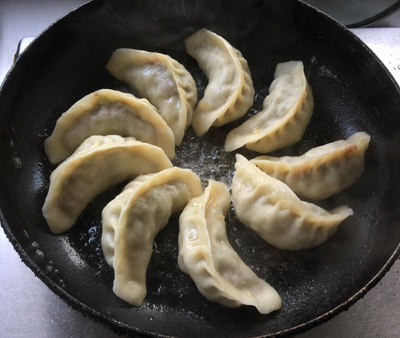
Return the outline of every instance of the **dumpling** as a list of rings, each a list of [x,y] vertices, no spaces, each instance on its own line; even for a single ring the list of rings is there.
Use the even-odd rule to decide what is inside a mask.
[[[107,136],[92,136],[85,140],[70,157],[59,165],[51,174],[49,190],[42,211],[52,232],[58,234],[68,230],[73,225],[80,214],[94,197],[111,186],[145,173],[153,173],[173,166],[162,149],[156,146],[129,138],[125,138],[115,135]]]
[[[200,136],[206,133],[211,126],[221,126],[237,119],[243,116],[253,104],[254,96],[254,89],[250,71],[247,62],[239,51],[233,47],[224,39],[220,36],[206,29],[202,29],[185,40],[186,50],[198,63],[200,67],[208,78],[208,84],[205,90],[203,98],[199,101],[194,112],[192,124],[195,133]]]
[[[225,151],[232,151],[246,145],[248,149],[263,153],[265,153],[291,145],[299,141],[304,133],[313,113],[313,99],[311,89],[307,82],[304,72],[303,62],[299,61],[291,61],[278,64],[275,73],[275,78],[269,89],[269,95],[264,99],[262,111],[251,117],[238,127],[230,131],[226,137],[225,146]]]
[[[51,163],[58,163],[70,156],[83,141],[90,136],[95,135],[118,135],[126,137],[134,137],[140,141],[150,143],[159,146],[165,151],[169,158],[173,158],[175,154],[174,136],[171,130],[152,105],[145,99],[139,99],[130,94],[108,89],[102,89],[89,94],[77,102],[60,117],[51,136],[46,139],[45,144],[45,152]]]
[[[301,201],[287,185],[263,172],[241,155],[236,154],[237,161],[235,165],[236,170],[232,182],[232,197],[236,214],[242,223],[257,232],[264,240],[280,249],[297,250],[315,247],[323,243],[336,231],[339,224],[354,212],[346,206],[341,206],[329,212],[311,203]]]
[[[340,140],[321,146],[312,149],[300,156],[294,157],[285,156],[280,158],[276,157],[262,156],[254,158],[251,162],[264,172],[275,178],[285,183],[297,194],[307,198],[316,199],[323,199],[329,197],[338,192],[343,190],[353,184],[361,175],[364,169],[364,155],[369,145],[370,137],[366,132],[358,132],[349,137],[347,140]]]
[[[181,214],[179,222],[180,226],[178,241],[179,245],[178,263],[181,270],[189,275],[194,281],[198,289],[208,300],[217,302],[230,307],[237,307],[243,304],[255,306],[260,313],[266,314],[281,308],[282,302],[280,296],[274,288],[259,278],[241,259],[231,246],[227,238],[225,220],[225,216],[230,204],[230,195],[227,188],[223,183],[210,180],[209,185],[201,196],[191,200]]]
[[[139,50],[122,48],[115,50],[106,66],[107,70],[116,78],[128,84],[137,91],[139,95],[148,99],[152,104],[156,106],[161,116],[172,130],[175,136],[175,144],[180,145],[186,128],[190,125],[194,106],[197,100],[197,89],[193,78],[183,65],[167,55]]]
[[[171,214],[182,210],[190,199],[201,194],[202,189],[199,177],[190,170],[174,167],[152,174],[137,177],[124,188],[123,192],[119,195],[104,208],[102,214],[103,227],[102,238],[102,246],[105,257],[109,265],[114,268],[115,275],[113,289],[115,294],[134,306],[140,306],[146,295],[146,273],[152,252],[154,239],[158,232],[165,227]]]

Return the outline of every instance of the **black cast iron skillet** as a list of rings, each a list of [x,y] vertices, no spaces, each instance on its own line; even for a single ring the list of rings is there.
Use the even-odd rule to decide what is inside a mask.
[[[94,1],[63,18],[37,38],[18,60],[5,81],[0,94],[0,186],[1,222],[7,235],[23,260],[43,282],[73,307],[121,332],[184,336],[255,336],[294,333],[322,322],[352,304],[379,280],[399,254],[400,228],[398,224],[400,133],[400,90],[383,66],[364,44],[343,27],[305,4],[294,1],[136,1]],[[227,232],[232,245],[257,274],[277,289],[283,300],[282,310],[262,316],[252,307],[230,309],[207,301],[199,294],[190,278],[182,273],[177,266],[177,214],[157,238],[148,272],[148,294],[142,306],[133,308],[112,293],[113,272],[105,263],[100,247],[101,223],[100,215],[102,207],[119,192],[123,184],[100,195],[90,204],[70,231],[57,237],[51,234],[41,213],[52,167],[43,153],[43,140],[50,134],[58,117],[76,101],[92,91],[102,88],[130,90],[109,75],[104,67],[114,48],[127,47],[168,53],[186,66],[195,77],[201,97],[207,79],[184,51],[183,40],[202,26],[221,34],[244,54],[251,70],[256,91],[255,104],[249,115],[260,109],[277,63],[290,60],[303,60],[308,80],[314,92],[315,110],[310,124],[301,142],[274,154],[299,154],[315,146],[347,137],[357,131],[367,131],[372,137],[363,175],[351,188],[318,204],[329,209],[344,203],[354,209],[354,215],[345,221],[333,237],[317,248],[296,252],[278,250],[262,241],[255,233],[246,229],[230,211],[227,217]],[[191,168],[201,176],[205,184],[210,177],[229,183],[234,169],[234,155],[222,152],[225,134],[244,119],[212,131],[201,138],[195,137],[190,128],[177,152],[176,165]],[[239,150],[244,155],[251,158],[255,153]]]

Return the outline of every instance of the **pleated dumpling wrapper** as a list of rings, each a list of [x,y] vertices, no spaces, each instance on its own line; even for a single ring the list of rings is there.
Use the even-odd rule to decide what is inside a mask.
[[[212,125],[218,127],[235,120],[243,116],[253,104],[254,96],[254,89],[250,71],[247,62],[242,55],[240,51],[231,46],[229,42],[217,34],[206,29],[202,29],[189,37],[185,40],[186,50],[188,54],[192,56],[196,60],[208,79],[208,83],[205,89],[204,95],[197,105],[193,116],[192,127],[197,135],[201,136],[207,132]]]
[[[345,140],[341,140],[326,144],[312,149],[300,156],[287,156],[279,157],[260,156],[251,160],[257,167],[269,175],[285,183],[297,194],[304,197],[312,199],[322,199],[327,198],[349,187],[360,177],[364,170],[364,155],[368,147],[370,140],[370,136],[364,132],[359,132],[354,134]]]
[[[202,193],[200,178],[190,170],[174,167],[152,174],[139,176],[129,183],[120,194],[103,209],[102,216],[103,225],[102,240],[102,248],[107,262],[114,270],[115,274],[113,288],[115,294],[132,305],[137,306],[141,305],[146,295],[146,273],[152,252],[154,238],[166,225],[172,213],[181,211],[186,205],[190,199]]]
[[[309,123],[313,113],[313,98],[311,89],[307,82],[304,72],[304,67],[302,61],[290,61],[276,65],[275,78],[269,88],[269,95],[264,99],[262,111],[251,117],[238,127],[230,131],[226,137],[225,146],[225,151],[232,151],[243,146],[260,153],[267,153],[293,144],[299,141],[303,135]]]
[[[163,150],[156,146],[138,141],[132,138],[125,138],[115,135],[107,136],[91,136],[80,145],[72,155],[59,165],[51,174],[49,189],[42,211],[52,233],[59,234],[66,231],[72,227],[81,213],[95,196],[114,185],[142,174],[157,172],[164,169],[172,167],[172,164]]]
[[[197,90],[195,82],[191,75],[182,64],[167,55],[159,53],[154,53],[141,50],[123,48],[115,50],[106,66],[106,68],[113,76],[129,85],[141,96],[146,98],[158,109],[159,113],[173,131],[175,138],[175,144],[180,145],[184,136],[186,128],[190,125],[192,118],[193,110],[197,100]]]
[[[201,294],[211,301],[217,302],[229,307],[237,307],[241,305],[248,305],[255,306],[261,314],[266,314],[281,308],[282,304],[281,298],[275,289],[256,275],[241,259],[229,243],[226,232],[225,216],[230,204],[230,195],[225,184],[210,180],[209,185],[201,196],[192,199],[185,208],[180,217],[179,241],[179,252],[178,259],[179,267],[192,278]]]
[[[58,120],[51,136],[46,139],[45,144],[45,151],[51,163],[55,164],[64,160],[73,153],[82,142],[89,137],[95,135],[119,135],[125,137],[133,137],[140,141],[145,142],[161,147],[170,158],[175,157],[175,151],[174,136],[171,130],[166,123],[160,116],[155,108],[145,99],[139,99],[130,94],[110,89],[101,89],[90,94],[79,100],[64,113],[61,116]]]
[[[314,204],[300,200],[292,190],[284,183],[263,172],[241,155],[237,153],[235,166],[236,170],[232,182],[232,197],[236,214],[243,224],[257,232],[264,240],[280,249],[297,250],[310,248],[320,245],[336,232],[338,225],[354,212],[346,206],[338,207],[331,211],[327,211]]]

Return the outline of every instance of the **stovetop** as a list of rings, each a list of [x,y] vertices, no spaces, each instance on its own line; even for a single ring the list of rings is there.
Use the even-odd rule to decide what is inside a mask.
[[[0,336],[15,337],[119,337],[101,324],[94,322],[80,313],[72,309],[50,290],[24,265],[0,227]],[[370,291],[347,311],[341,313],[329,321],[302,334],[295,336],[300,338],[322,337],[400,337],[400,260],[398,259],[379,284]],[[86,1],[78,0],[58,1],[44,0],[33,2],[18,0],[2,0],[0,4],[0,84],[11,66],[17,49],[18,42],[23,40],[19,48],[23,49],[32,39],[53,22]],[[400,84],[400,11],[371,28],[352,29],[352,31],[373,50]]]

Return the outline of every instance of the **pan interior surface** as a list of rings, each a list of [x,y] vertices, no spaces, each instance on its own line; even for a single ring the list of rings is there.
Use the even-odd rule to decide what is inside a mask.
[[[315,323],[350,305],[349,300],[358,297],[383,274],[399,251],[400,230],[398,226],[399,180],[400,91],[382,65],[362,43],[340,25],[304,4],[292,1],[143,1],[94,1],[71,13],[44,32],[21,56],[6,79],[0,94],[0,146],[2,157],[0,165],[0,196],[1,220],[6,233],[24,260],[42,280],[70,304],[120,330],[163,335],[200,337],[209,334],[224,336],[257,336],[291,332]],[[263,316],[251,307],[228,308],[207,301],[197,290],[191,279],[180,271],[177,262],[178,215],[174,215],[156,239],[147,275],[147,296],[142,306],[133,308],[112,293],[113,273],[104,260],[100,245],[102,208],[121,191],[123,184],[106,191],[91,202],[70,231],[57,237],[51,234],[41,213],[53,167],[47,160],[43,147],[44,139],[50,135],[59,116],[83,96],[102,88],[130,91],[106,71],[105,64],[115,49],[123,47],[166,53],[182,63],[194,77],[201,97],[208,80],[184,50],[184,38],[204,27],[219,34],[241,51],[248,62],[256,93],[254,105],[244,118],[220,128],[213,128],[204,136],[198,139],[189,127],[173,163],[178,166],[191,169],[201,176],[204,188],[210,178],[230,184],[234,170],[234,153],[224,153],[223,148],[226,134],[261,108],[277,63],[293,60],[303,61],[307,78],[312,88],[315,102],[314,114],[302,140],[294,146],[277,151],[272,155],[298,155],[313,147],[347,137],[360,130],[371,134],[371,143],[366,155],[364,174],[351,188],[317,204],[328,209],[345,204],[354,209],[354,215],[344,222],[333,237],[317,248],[296,252],[279,250],[269,245],[239,222],[232,207],[226,217],[228,238],[237,252],[250,267],[280,293],[283,301],[282,310]],[[239,153],[251,158],[258,154],[240,148]]]

